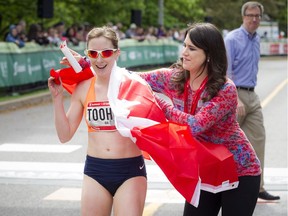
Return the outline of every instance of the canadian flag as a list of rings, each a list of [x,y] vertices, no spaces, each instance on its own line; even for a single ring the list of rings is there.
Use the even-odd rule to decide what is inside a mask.
[[[77,84],[81,82],[94,76],[94,74],[92,70],[88,67],[77,73],[72,67],[67,67],[69,68],[65,68],[56,70],[52,68],[50,71],[50,76],[55,78],[55,82],[58,84],[60,84],[60,80],[58,79],[61,79],[62,85],[70,94],[72,94]]]
[[[154,93],[148,84],[139,76],[124,69],[119,67],[115,64],[111,72],[108,93],[109,102],[114,114],[116,126],[121,135],[132,139],[143,152],[145,159],[152,159],[161,169],[171,183],[175,188],[188,202],[196,207],[198,207],[201,190],[205,190],[214,193],[232,189],[238,187],[238,176],[236,172],[236,166],[232,155],[225,146],[208,143],[200,142],[193,137],[188,126],[166,121],[165,116],[156,101]],[[50,71],[51,76],[61,77],[63,87],[71,93],[77,83],[90,78],[94,75],[90,68],[86,68],[83,72],[76,73],[72,68],[55,71]]]
[[[115,65],[110,76],[110,81],[108,91],[108,98],[115,117],[116,126],[122,136],[129,137],[136,143],[141,150],[148,153],[160,168],[174,187],[188,202],[197,207],[199,203],[200,193],[201,189],[214,193],[232,189],[238,187],[238,176],[236,172],[236,166],[232,155],[225,146],[208,143],[200,142],[193,137],[188,126],[166,121],[165,117],[161,109],[157,104],[154,93],[146,82],[135,73],[129,73],[125,68],[120,68]]]

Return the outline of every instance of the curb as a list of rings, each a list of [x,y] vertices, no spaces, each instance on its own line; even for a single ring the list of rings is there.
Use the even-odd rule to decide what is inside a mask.
[[[24,96],[19,98],[6,101],[0,102],[0,113],[2,113],[12,111],[23,108],[25,108],[33,106],[44,103],[51,102],[52,100],[50,92],[46,92],[48,93],[40,93],[36,95],[28,96]]]

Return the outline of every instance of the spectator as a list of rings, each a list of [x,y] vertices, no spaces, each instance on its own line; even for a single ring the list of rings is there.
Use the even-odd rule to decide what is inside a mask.
[[[83,26],[78,26],[76,30],[76,33],[75,38],[80,42],[86,41],[85,36],[85,27]]]
[[[265,144],[265,139],[266,135],[261,104],[259,97],[254,90],[257,83],[258,65],[260,57],[260,37],[256,32],[264,12],[264,7],[260,3],[252,1],[254,2],[247,2],[243,5],[241,10],[242,20],[242,26],[229,32],[225,38],[228,60],[228,75],[233,81],[237,87],[238,93],[237,119],[241,128],[242,128],[254,148],[261,163],[262,170],[260,187],[258,197],[265,200],[279,200],[280,196],[275,196],[267,192],[264,188],[264,180],[263,176],[264,166]]]
[[[157,39],[156,34],[156,29],[152,26],[150,26],[150,28],[149,26],[147,30],[146,28],[145,38],[146,40],[151,41],[155,41]]]
[[[222,209],[222,216],[252,216],[257,201],[260,182],[261,169],[259,160],[253,148],[236,120],[237,96],[237,90],[233,82],[226,77],[227,65],[227,60],[226,51],[222,35],[218,29],[213,25],[209,23],[195,23],[186,29],[183,46],[179,60],[169,68],[162,68],[157,70],[137,73],[147,81],[154,91],[164,94],[169,97],[173,105],[161,99],[158,99],[159,104],[169,121],[189,126],[194,137],[198,140],[213,143],[212,145],[221,145],[226,147],[234,156],[234,160],[237,167],[239,186],[231,190],[221,191],[214,193],[202,190],[198,207],[193,206],[189,203],[191,200],[186,201],[184,209],[184,216],[217,216],[221,207]]]
[[[139,42],[141,42],[145,40],[145,33],[143,28],[142,27],[139,27],[136,29],[136,33],[134,37],[132,38],[135,39]]]
[[[25,46],[25,42],[21,40],[18,34],[18,32],[16,26],[17,25],[11,25],[9,28],[9,32],[6,37],[5,40],[7,42],[12,42],[16,44],[21,48]]]
[[[83,24],[84,29],[83,30],[83,36],[85,43],[87,40],[87,36],[90,31],[93,27],[90,23],[86,22]]]
[[[57,31],[54,27],[49,27],[47,33],[48,33],[47,38],[49,41],[49,43],[50,45],[59,46],[61,42],[61,40]]]
[[[72,27],[67,28],[65,35],[66,39],[67,37],[67,42],[72,44],[73,46],[77,46],[79,45],[79,41],[76,37],[77,33],[77,30],[75,26],[70,26]]]
[[[28,42],[34,42],[40,45],[47,45],[51,42],[48,40],[48,36],[47,34],[42,28],[39,24],[31,24],[27,35],[28,38]]]
[[[182,37],[178,28],[176,27],[171,30],[173,31],[172,36],[173,40],[180,42],[182,42],[184,38]]]
[[[67,38],[65,36],[65,23],[63,22],[59,22],[57,23],[53,26],[57,31],[62,42],[63,41],[67,40]]]
[[[114,28],[117,34],[119,39],[121,40],[126,38],[126,36],[124,32],[122,30],[123,26],[121,22],[119,22],[112,28]]]
[[[128,29],[127,29],[125,33],[126,37],[126,38],[130,39],[135,37],[136,35],[136,31],[137,27],[135,23],[132,23]]]
[[[27,42],[28,39],[27,38],[26,33],[27,35],[26,30],[26,22],[24,20],[20,20],[18,24],[16,26],[18,34],[19,37],[22,41]]]
[[[164,26],[163,25],[159,25],[158,29],[157,30],[157,35],[156,35],[158,39],[165,37],[166,37],[166,31]]]

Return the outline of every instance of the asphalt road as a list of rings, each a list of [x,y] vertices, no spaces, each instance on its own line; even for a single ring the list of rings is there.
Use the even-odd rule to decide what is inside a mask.
[[[80,199],[83,164],[86,153],[87,132],[84,124],[82,124],[73,139],[67,144],[61,145],[58,140],[54,126],[50,96],[45,94],[27,98],[22,98],[11,103],[4,102],[0,103],[0,216],[7,216],[52,216],[66,216],[80,215]],[[262,101],[267,137],[265,160],[265,188],[273,194],[282,196],[280,201],[267,203],[259,200],[254,215],[259,216],[274,215],[287,216],[287,189],[288,182],[287,151],[287,57],[270,58],[266,57],[260,60],[260,71],[256,90]],[[153,162],[147,162],[148,178],[148,191],[144,216],[178,216],[182,215],[184,199],[173,188],[159,169]],[[68,97],[65,103],[68,104]]]

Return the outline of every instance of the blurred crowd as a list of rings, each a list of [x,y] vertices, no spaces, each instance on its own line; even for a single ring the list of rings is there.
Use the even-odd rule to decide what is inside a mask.
[[[74,24],[70,26],[66,26],[64,22],[58,22],[51,26],[46,29],[40,24],[31,24],[30,26],[26,26],[26,22],[24,20],[20,20],[17,24],[10,25],[9,30],[5,36],[4,41],[8,42],[12,42],[16,44],[20,47],[24,47],[26,42],[34,42],[40,45],[47,46],[58,46],[61,42],[66,40],[67,43],[74,46],[78,46],[80,42],[85,42],[87,33],[91,30],[92,26],[86,23],[80,25],[78,24]],[[151,41],[156,40],[163,38],[167,38],[178,41],[183,41],[184,31],[178,28],[167,29],[163,26],[151,26],[147,28],[144,28],[133,23],[129,26],[125,28],[120,22],[116,24],[110,22],[105,25],[114,28],[118,35],[120,40],[127,39],[134,39],[140,42],[147,40]]]

